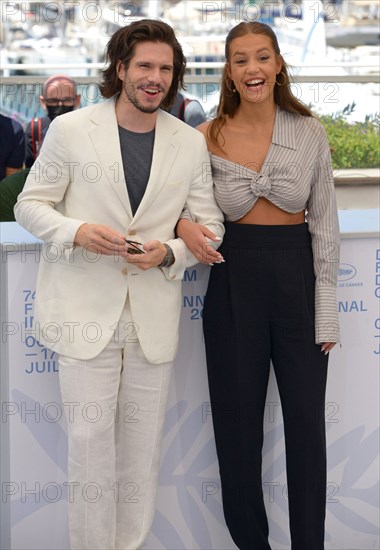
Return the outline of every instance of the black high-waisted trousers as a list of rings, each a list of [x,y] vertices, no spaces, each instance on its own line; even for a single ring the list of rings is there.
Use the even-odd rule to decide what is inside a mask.
[[[280,396],[284,422],[290,526],[292,550],[323,550],[326,490],[325,394],[328,358],[315,343],[314,326],[314,294],[315,280],[310,236],[307,224],[280,226],[264,226],[227,223],[224,241],[220,249],[226,262],[215,266],[211,270],[204,310],[204,330],[210,393],[214,427],[221,479],[225,519],[235,544],[242,550],[269,550],[267,517],[264,506],[261,475],[263,434],[263,420],[270,364],[272,360]]]

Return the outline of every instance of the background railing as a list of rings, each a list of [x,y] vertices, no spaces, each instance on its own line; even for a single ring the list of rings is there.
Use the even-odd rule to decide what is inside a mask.
[[[347,104],[360,98],[368,108],[368,115],[372,115],[379,111],[379,86],[380,78],[379,67],[374,65],[359,65],[352,63],[340,63],[339,68],[344,68],[347,74],[331,74],[334,65],[312,65],[300,64],[291,66],[292,78],[296,95],[321,113],[338,111]],[[40,116],[44,114],[39,101],[43,85],[48,75],[37,75],[28,74],[41,68],[41,64],[2,64],[0,71],[1,76],[0,89],[0,112],[16,117],[23,123],[35,116]],[[222,62],[188,62],[185,79],[188,93],[199,99],[207,113],[216,104],[219,96]],[[100,72],[104,67],[104,63],[72,63],[58,64],[43,64],[44,70],[51,70],[51,74],[77,70],[83,74],[83,69],[87,72],[86,76],[73,77],[78,85],[82,106],[100,101],[101,97],[97,86],[100,79]],[[10,74],[22,71],[27,74]],[[367,95],[370,102],[362,98]],[[303,74],[306,68],[310,74]]]

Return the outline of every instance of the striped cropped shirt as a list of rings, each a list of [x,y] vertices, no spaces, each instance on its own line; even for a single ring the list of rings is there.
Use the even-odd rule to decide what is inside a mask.
[[[339,259],[339,247],[340,239],[333,177],[329,145],[326,134],[321,124],[317,119],[287,112],[277,108],[272,140],[261,170],[257,171],[254,164],[242,165],[211,154],[212,174],[216,201],[223,212],[227,221],[235,221],[243,217],[254,205],[259,197],[264,197],[283,210],[289,213],[296,213],[307,210],[306,218],[311,236],[316,280],[315,293],[315,304],[316,316],[315,321],[316,343],[339,341],[339,329],[336,296],[337,271]]]
[[[211,154],[211,161],[215,198],[227,221],[235,221],[243,217],[254,205],[259,197],[264,197],[283,210],[292,214],[306,210],[306,218],[311,236],[316,280],[315,293],[315,320],[316,342],[339,342],[338,312],[336,298],[336,288],[339,257],[339,228],[329,144],[323,127],[317,119],[287,112],[277,108],[272,141],[263,165],[260,171],[255,170],[255,165],[242,165]]]

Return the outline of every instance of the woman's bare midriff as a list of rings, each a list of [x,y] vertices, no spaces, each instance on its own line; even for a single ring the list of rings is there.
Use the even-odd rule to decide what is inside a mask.
[[[284,211],[263,197],[260,197],[250,211],[234,223],[243,224],[270,225],[287,225],[300,224],[305,222],[305,211],[293,214]]]

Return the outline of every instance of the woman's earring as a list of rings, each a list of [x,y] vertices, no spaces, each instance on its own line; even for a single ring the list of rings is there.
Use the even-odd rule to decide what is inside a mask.
[[[229,91],[233,93],[235,93],[237,91],[232,80],[231,79],[227,79],[226,82],[226,86]],[[232,84],[232,88],[231,86]]]
[[[287,84],[287,75],[282,71],[276,75],[276,77],[279,75],[283,75],[283,81],[282,83],[277,81],[277,78],[276,79],[275,83],[279,86],[283,86]]]

